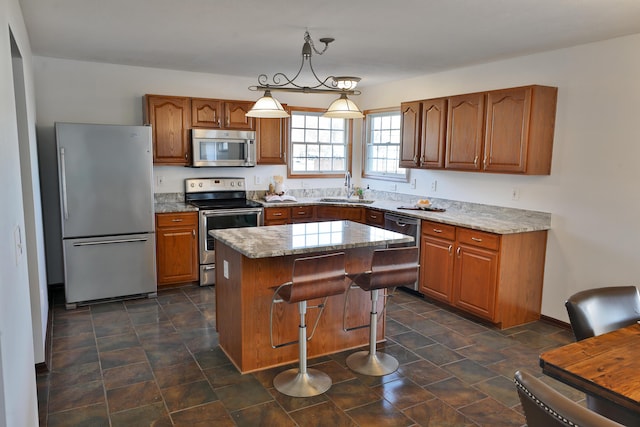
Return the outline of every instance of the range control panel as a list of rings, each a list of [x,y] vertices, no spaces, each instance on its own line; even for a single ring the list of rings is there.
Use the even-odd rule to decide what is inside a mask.
[[[221,178],[203,178],[185,179],[185,193],[202,192],[236,191],[245,191],[245,178],[241,177],[223,177]]]

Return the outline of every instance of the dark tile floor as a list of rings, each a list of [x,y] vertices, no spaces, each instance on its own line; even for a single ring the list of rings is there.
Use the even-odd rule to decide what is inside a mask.
[[[584,400],[584,395],[542,375],[538,366],[539,352],[574,341],[571,332],[544,322],[536,322],[502,331],[473,321],[407,292],[398,291],[388,306],[387,341],[381,348],[398,359],[401,365],[397,372],[383,377],[367,377],[355,374],[344,364],[348,352],[309,361],[333,378],[333,387],[324,395],[303,399],[284,396],[273,389],[271,380],[284,367],[245,375],[240,375],[218,346],[215,324],[215,288],[190,286],[159,292],[157,299],[140,299],[100,304],[65,311],[62,295],[54,293],[52,332],[52,372],[37,376],[41,426],[309,426],[520,426],[526,424],[512,380],[515,369],[526,368],[576,401]]]

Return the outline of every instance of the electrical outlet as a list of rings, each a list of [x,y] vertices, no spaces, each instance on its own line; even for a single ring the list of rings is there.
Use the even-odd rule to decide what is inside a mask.
[[[437,180],[433,180],[431,183],[431,192],[435,193],[436,191],[437,193],[437,182],[438,184]]]
[[[262,177],[258,175],[255,175],[254,178],[254,184],[257,185],[261,185],[262,183]]]
[[[416,189],[416,187],[417,181],[416,183],[416,178],[413,178],[411,182],[411,189]]]
[[[164,176],[160,175],[156,176],[156,183],[158,187],[164,186],[165,180]]]
[[[512,188],[511,193],[511,199],[515,201],[519,200],[520,198],[520,189],[518,188]]]
[[[19,265],[20,258],[22,257],[23,251],[23,247],[22,234],[21,229],[19,225],[17,225],[14,230],[15,255],[15,260],[16,266]]]

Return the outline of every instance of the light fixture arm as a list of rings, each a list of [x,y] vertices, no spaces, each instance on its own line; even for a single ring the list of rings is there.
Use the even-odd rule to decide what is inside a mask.
[[[362,92],[352,89],[346,89],[338,87],[338,81],[341,77],[329,76],[324,79],[319,78],[312,65],[312,52],[322,55],[328,49],[328,45],[336,39],[330,38],[321,38],[319,41],[325,45],[322,50],[317,50],[307,30],[305,31],[303,48],[302,49],[302,60],[299,68],[294,76],[290,78],[285,74],[281,72],[275,73],[271,79],[265,74],[258,75],[258,85],[250,86],[249,89],[253,91],[262,91],[266,90],[311,93],[336,93],[352,95],[358,95]],[[310,71],[317,83],[310,85],[301,85],[294,82],[300,75],[304,67],[308,61]],[[359,82],[359,78],[352,78]]]

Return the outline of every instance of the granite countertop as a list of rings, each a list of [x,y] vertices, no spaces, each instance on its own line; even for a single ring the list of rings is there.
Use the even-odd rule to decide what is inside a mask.
[[[198,208],[192,205],[181,202],[168,202],[160,203],[156,202],[154,205],[154,209],[155,213],[168,213],[185,212],[198,211]]]
[[[413,237],[375,227],[348,221],[327,221],[264,227],[253,227],[213,230],[208,233],[248,258],[264,258],[332,251],[362,247],[380,246],[389,243],[406,243],[414,241]]]
[[[434,212],[430,211],[399,209],[404,206],[411,207],[415,204],[406,202],[387,200],[376,200],[372,203],[358,203],[322,202],[317,198],[313,199],[299,198],[297,202],[280,202],[270,203],[259,201],[266,207],[281,207],[303,205],[331,205],[365,207],[399,214],[416,218],[500,234],[510,234],[546,230],[551,229],[551,213],[511,208],[432,198],[432,207],[444,208],[445,212]]]

